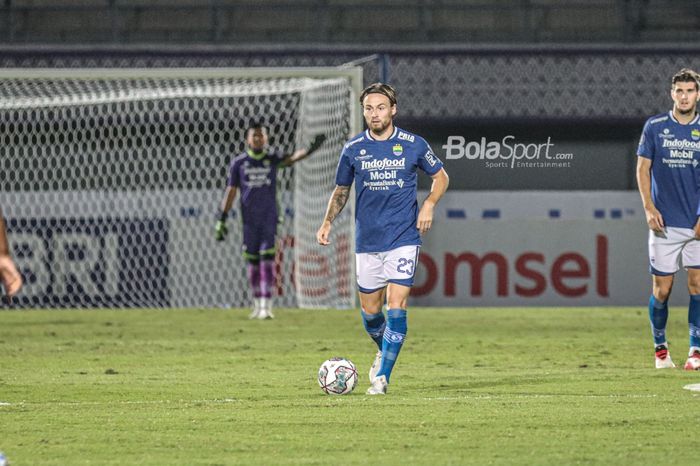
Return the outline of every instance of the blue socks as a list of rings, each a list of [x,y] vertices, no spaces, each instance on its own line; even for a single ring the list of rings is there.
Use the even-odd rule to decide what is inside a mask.
[[[700,295],[690,295],[690,299],[688,315],[689,333],[690,347],[700,347]]]
[[[649,317],[651,324],[655,346],[666,342],[666,326],[668,318],[668,307],[667,302],[658,301],[652,294],[649,301]]]
[[[384,332],[386,325],[386,321],[383,312],[380,312],[376,314],[368,314],[363,310],[361,310],[364,326],[369,335],[376,344],[379,350],[381,351]]]
[[[389,309],[387,312],[388,319],[386,328],[384,332],[382,346],[382,359],[381,366],[376,376],[385,376],[388,383],[395,363],[404,341],[407,331],[407,312],[403,309]]]

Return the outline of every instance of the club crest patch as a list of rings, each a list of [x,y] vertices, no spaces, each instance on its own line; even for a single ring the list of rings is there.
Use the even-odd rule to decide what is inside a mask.
[[[395,144],[392,149],[392,151],[395,156],[399,156],[403,154],[403,147],[400,145],[402,144]]]

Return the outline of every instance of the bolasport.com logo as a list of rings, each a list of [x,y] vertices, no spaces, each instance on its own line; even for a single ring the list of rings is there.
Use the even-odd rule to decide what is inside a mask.
[[[446,159],[453,160],[464,158],[471,160],[484,160],[486,168],[569,168],[574,157],[573,153],[556,152],[550,136],[545,143],[518,143],[514,135],[508,135],[499,141],[488,141],[484,136],[478,141],[467,141],[463,136],[449,136],[446,144],[442,146],[445,151]]]

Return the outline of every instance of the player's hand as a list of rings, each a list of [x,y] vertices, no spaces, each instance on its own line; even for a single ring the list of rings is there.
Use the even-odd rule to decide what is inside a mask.
[[[416,226],[420,233],[423,234],[430,230],[432,226],[433,217],[434,205],[431,201],[425,201],[422,206],[419,212]]]
[[[664,229],[664,222],[661,213],[657,210],[655,206],[651,206],[645,209],[645,213],[648,226],[650,229],[656,232],[662,232]]]
[[[330,244],[329,238],[331,230],[331,223],[328,221],[324,221],[318,231],[316,235],[318,243],[325,246]]]
[[[8,297],[14,296],[20,289],[23,283],[22,278],[10,256],[0,256],[0,276],[6,293]]]
[[[321,146],[326,139],[327,138],[325,134],[319,134],[315,136],[307,150],[307,155],[310,155],[321,147]]]
[[[225,221],[221,220],[216,221],[215,230],[215,237],[217,241],[223,241],[228,231]]]

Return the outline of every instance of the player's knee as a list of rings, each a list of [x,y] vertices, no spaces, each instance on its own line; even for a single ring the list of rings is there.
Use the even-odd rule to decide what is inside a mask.
[[[389,309],[406,309],[408,302],[408,296],[392,296],[387,298],[387,305]]]
[[[407,286],[400,285],[391,283],[388,287],[387,294],[387,305],[389,309],[406,309],[411,288]]]
[[[666,301],[671,294],[672,288],[674,281],[674,275],[652,275],[653,294],[656,299],[662,301]]]
[[[700,278],[690,278],[689,276],[688,285],[689,294],[694,295],[700,294]]]
[[[406,309],[407,307],[408,301],[409,300],[405,299],[404,300],[400,300],[392,301],[388,302],[388,309]]]
[[[382,305],[377,304],[373,304],[373,305],[362,306],[362,310],[367,314],[374,315],[380,313],[382,310]]]
[[[365,312],[368,314],[376,314],[382,311],[382,309],[384,302],[384,294],[380,292],[373,293],[360,293],[360,303],[363,310]]]
[[[653,287],[653,294],[656,299],[663,302],[667,301],[671,293],[672,285],[671,283],[655,283]]]
[[[362,309],[365,313],[373,315],[378,313],[382,311],[383,302],[378,300],[364,300],[361,304]]]

